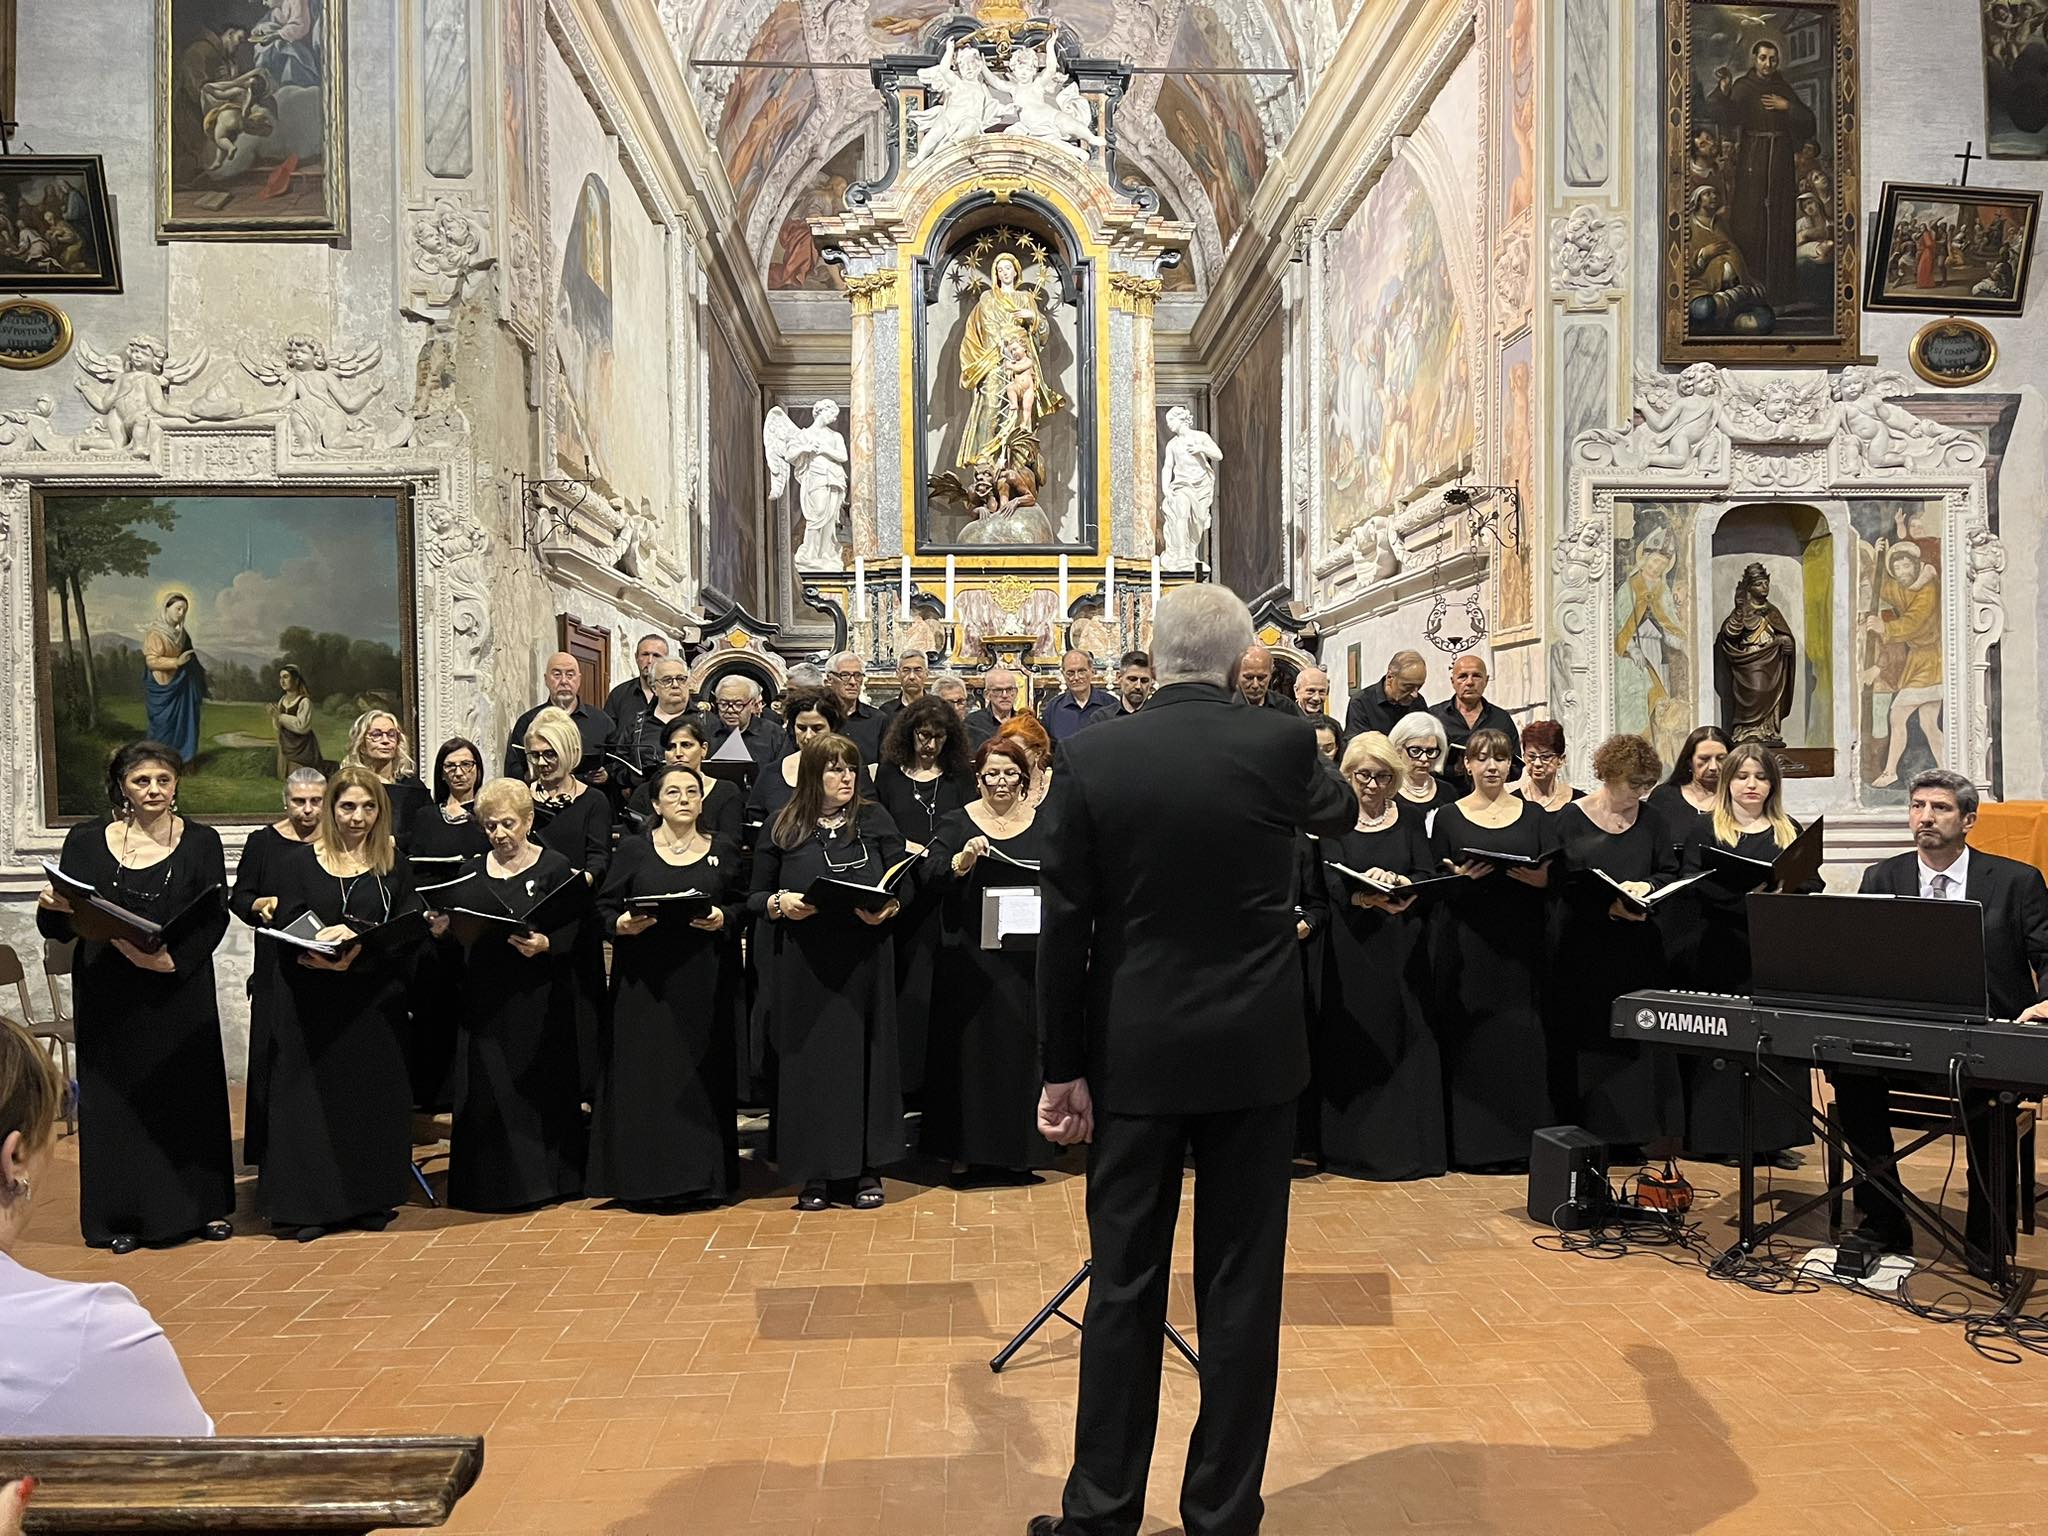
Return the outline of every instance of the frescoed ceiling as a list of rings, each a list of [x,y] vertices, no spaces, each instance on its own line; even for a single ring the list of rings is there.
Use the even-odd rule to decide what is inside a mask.
[[[1032,0],[1031,8],[1076,32],[1086,55],[1198,71],[1245,68],[1293,69],[1296,75],[1139,74],[1117,114],[1122,160],[1197,228],[1194,271],[1218,271],[1268,167],[1293,129],[1317,73],[1333,51],[1357,0]],[[843,180],[878,101],[865,70],[814,68],[785,72],[692,67],[691,58],[864,62],[885,52],[913,52],[932,23],[973,7],[940,0],[658,0],[662,20],[739,199],[745,238],[764,275],[774,269],[781,290],[819,286],[809,277],[791,280],[805,260],[790,250],[792,221],[815,210],[822,184]]]

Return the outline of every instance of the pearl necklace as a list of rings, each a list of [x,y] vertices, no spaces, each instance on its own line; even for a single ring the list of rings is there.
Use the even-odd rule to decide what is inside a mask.
[[[1380,830],[1391,824],[1399,816],[1398,806],[1390,802],[1377,817],[1366,817],[1362,811],[1355,825],[1355,830],[1361,832],[1372,832]]]

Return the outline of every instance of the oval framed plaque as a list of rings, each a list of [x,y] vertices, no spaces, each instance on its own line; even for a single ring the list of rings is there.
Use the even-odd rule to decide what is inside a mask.
[[[39,369],[56,362],[70,349],[73,337],[71,320],[65,312],[40,300],[19,297],[0,301],[0,367],[19,370]]]
[[[1985,379],[1997,365],[1998,353],[1997,341],[1985,327],[1972,321],[1953,317],[1931,322],[1916,333],[1909,347],[1909,360],[1916,373],[1931,384],[1948,388],[1963,388]]]

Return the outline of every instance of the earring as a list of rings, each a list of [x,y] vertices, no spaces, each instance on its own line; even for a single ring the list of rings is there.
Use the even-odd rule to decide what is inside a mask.
[[[25,1202],[29,1200],[32,1194],[32,1187],[30,1181],[25,1177],[16,1177],[7,1188],[10,1200]]]

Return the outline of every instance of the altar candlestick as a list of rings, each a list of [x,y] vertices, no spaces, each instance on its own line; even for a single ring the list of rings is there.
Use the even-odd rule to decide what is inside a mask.
[[[910,555],[906,552],[902,560],[900,579],[900,618],[907,623],[911,617],[911,590],[912,576]]]
[[[1058,574],[1060,608],[1063,615],[1069,606],[1069,556],[1063,552],[1059,557]]]
[[[949,554],[946,562],[945,585],[945,617],[950,621],[953,617],[956,571],[956,556]]]

